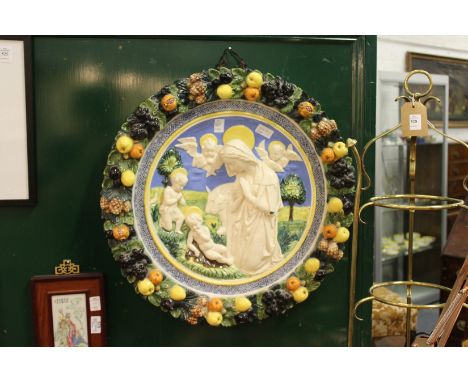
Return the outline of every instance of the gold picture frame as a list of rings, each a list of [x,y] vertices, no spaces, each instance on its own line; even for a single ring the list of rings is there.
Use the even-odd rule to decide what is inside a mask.
[[[406,59],[407,70],[423,69],[433,74],[444,74],[449,76],[449,128],[468,128],[468,60],[412,52],[408,52]],[[434,104],[434,108],[428,111],[428,118],[437,125],[441,124],[443,108]]]

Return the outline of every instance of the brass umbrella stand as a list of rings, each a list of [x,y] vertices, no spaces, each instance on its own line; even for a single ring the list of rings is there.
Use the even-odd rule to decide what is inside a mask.
[[[365,145],[361,157],[353,146],[353,152],[357,163],[358,173],[354,223],[352,248],[349,308],[348,346],[352,346],[354,319],[363,320],[357,314],[357,310],[363,303],[375,300],[385,304],[406,308],[406,346],[411,346],[411,309],[441,309],[445,304],[437,304],[425,305],[413,303],[413,287],[430,288],[449,291],[451,289],[436,284],[414,281],[413,276],[414,259],[413,254],[414,219],[415,212],[443,210],[455,208],[468,208],[461,199],[430,195],[416,194],[416,170],[417,136],[409,134],[409,164],[408,168],[409,190],[408,194],[378,196],[373,197],[359,208],[361,190],[367,190],[371,185],[371,180],[365,169],[364,160],[366,153],[375,142],[402,128],[402,122],[372,139]],[[362,299],[355,303],[355,292],[356,266],[358,253],[357,240],[357,233],[359,222],[366,224],[361,218],[362,211],[371,206],[408,211],[408,217],[407,280],[401,281],[391,281],[374,284],[369,290],[369,296]],[[427,102],[432,100],[440,102],[438,98],[430,95],[432,88],[432,78],[428,72],[421,70],[416,70],[409,73],[404,80],[404,88],[406,95],[398,97],[396,101],[402,99],[416,110],[424,108]],[[377,290],[381,287],[403,285],[406,289],[406,303],[393,302],[378,296]],[[409,87],[409,79],[416,74],[422,74],[426,76],[429,82],[427,90],[423,93],[412,92]],[[431,122],[427,120],[427,128],[439,134],[468,148],[467,144],[438,130]],[[463,181],[463,188],[468,191],[468,174]],[[366,185],[362,188],[361,175],[366,179]],[[463,306],[468,307],[467,303]]]

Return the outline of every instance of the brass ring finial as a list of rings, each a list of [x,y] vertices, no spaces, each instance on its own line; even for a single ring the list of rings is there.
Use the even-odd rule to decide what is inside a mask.
[[[404,81],[404,87],[405,91],[409,96],[414,98],[416,100],[426,96],[431,92],[433,84],[431,75],[426,71],[425,70],[421,70],[417,69],[419,70],[414,70],[407,74]],[[410,90],[409,85],[409,79],[416,74],[421,74],[427,77],[429,83],[428,87],[426,91],[422,93],[417,93],[419,92],[414,93]]]

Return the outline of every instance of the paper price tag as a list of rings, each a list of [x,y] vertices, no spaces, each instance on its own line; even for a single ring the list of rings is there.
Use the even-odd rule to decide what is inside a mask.
[[[404,137],[417,136],[428,136],[427,115],[427,109],[423,104],[419,102],[415,102],[414,105],[410,102],[406,102],[401,109],[401,115],[402,133]]]

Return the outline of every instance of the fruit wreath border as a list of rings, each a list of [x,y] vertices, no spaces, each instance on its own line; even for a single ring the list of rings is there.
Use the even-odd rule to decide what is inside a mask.
[[[166,86],[140,104],[121,126],[115,138],[104,169],[100,204],[105,233],[114,258],[120,265],[122,274],[141,296],[162,310],[193,325],[205,322],[212,326],[231,326],[243,323],[250,323],[281,314],[307,299],[310,293],[317,289],[326,275],[334,271],[334,266],[343,257],[353,219],[355,184],[355,170],[347,148],[334,120],[329,119],[319,103],[298,86],[278,76],[250,69],[221,67],[216,69],[212,68],[178,80]],[[221,99],[240,99],[261,103],[274,108],[295,121],[311,140],[323,163],[327,186],[327,210],[323,229],[315,250],[283,281],[252,295],[233,297],[209,297],[183,287],[159,270],[145,253],[143,244],[135,233],[132,206],[132,193],[139,162],[149,142],[174,117],[200,105]]]

